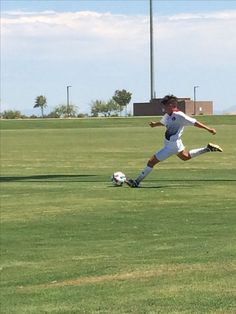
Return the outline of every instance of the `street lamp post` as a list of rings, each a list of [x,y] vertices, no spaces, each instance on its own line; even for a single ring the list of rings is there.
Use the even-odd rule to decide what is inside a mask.
[[[73,86],[67,86],[67,116],[69,116],[69,88]]]
[[[194,115],[196,115],[196,89],[200,87],[198,86],[194,86]]]

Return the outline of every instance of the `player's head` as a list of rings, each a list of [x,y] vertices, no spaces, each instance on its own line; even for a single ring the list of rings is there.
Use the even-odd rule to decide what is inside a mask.
[[[161,105],[162,105],[165,112],[169,114],[173,113],[172,112],[177,110],[178,102],[178,98],[176,96],[172,95],[166,95],[161,101]]]
[[[161,100],[161,104],[165,106],[169,106],[170,105],[174,107],[177,107],[178,103],[178,98],[176,96],[172,95],[167,95]]]

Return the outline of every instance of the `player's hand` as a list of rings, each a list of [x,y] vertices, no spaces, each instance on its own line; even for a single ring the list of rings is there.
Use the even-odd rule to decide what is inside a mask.
[[[212,129],[208,129],[210,130],[208,131],[214,135],[216,134],[216,130],[214,128],[210,128]]]
[[[152,121],[148,124],[152,127],[155,127],[156,126],[156,122]]]

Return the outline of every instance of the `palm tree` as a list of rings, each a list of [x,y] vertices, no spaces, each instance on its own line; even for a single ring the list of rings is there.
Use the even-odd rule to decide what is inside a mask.
[[[37,96],[35,100],[35,103],[34,108],[36,108],[40,107],[41,109],[42,119],[44,116],[44,114],[43,109],[47,107],[47,100],[45,96],[41,95],[39,96]]]

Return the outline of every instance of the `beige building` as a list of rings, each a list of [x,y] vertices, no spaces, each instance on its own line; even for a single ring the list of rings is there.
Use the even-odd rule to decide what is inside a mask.
[[[178,98],[179,100],[179,106],[178,104],[179,109],[188,115],[212,115],[213,113],[213,102],[211,101],[195,101],[195,102],[189,98]],[[163,98],[156,98],[158,99],[153,99],[152,101],[144,103],[134,103],[133,106],[133,115],[136,116],[157,116],[162,115],[164,114],[162,108],[161,103],[161,99]]]

